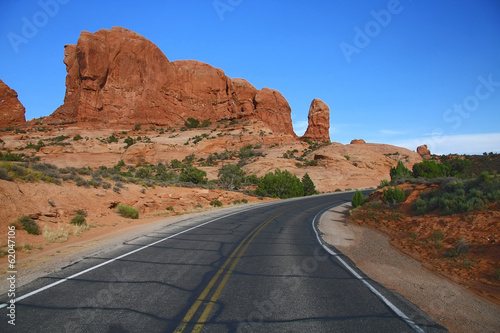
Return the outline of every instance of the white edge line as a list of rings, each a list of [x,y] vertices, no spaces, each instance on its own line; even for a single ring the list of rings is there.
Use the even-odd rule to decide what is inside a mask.
[[[254,209],[259,207],[252,207],[245,210],[238,211],[227,215],[224,215],[201,224],[187,229],[173,235],[166,237],[154,242],[136,249],[104,262],[74,274],[61,280],[55,282],[33,291],[29,293],[19,297],[13,300],[14,303],[22,300],[46,290],[91,271],[120,259],[155,245],[169,239],[173,238],[182,234],[224,218]],[[11,302],[5,303],[0,304],[0,309],[8,306]]]
[[[313,229],[316,235],[318,241],[323,248],[329,253],[333,256],[350,272],[359,280],[366,286],[381,300],[393,311],[400,317],[415,331],[421,333],[425,333],[425,331],[421,328],[412,320],[401,310],[384,296],[368,282],[361,276],[334,251],[327,247],[320,237],[315,225],[318,217],[328,210],[339,205],[337,204],[332,206],[328,207],[317,213],[313,219],[312,224]]]

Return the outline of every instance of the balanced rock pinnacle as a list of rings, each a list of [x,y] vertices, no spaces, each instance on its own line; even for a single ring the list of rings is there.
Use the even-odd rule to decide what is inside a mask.
[[[25,122],[25,108],[18,99],[18,95],[16,91],[12,89],[8,86],[0,79],[0,129],[13,125],[23,123]]]
[[[328,105],[319,99],[314,99],[310,106],[308,118],[308,127],[303,137],[301,138],[316,141],[330,141],[329,131],[330,125],[330,111]]]

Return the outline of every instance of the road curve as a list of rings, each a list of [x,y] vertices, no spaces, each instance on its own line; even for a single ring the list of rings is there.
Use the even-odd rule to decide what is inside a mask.
[[[0,332],[447,332],[417,307],[368,278],[347,258],[333,248],[321,243],[314,227],[315,219],[327,208],[350,201],[352,193],[338,193],[283,201],[252,206],[242,206],[240,211],[228,213],[221,210],[218,217],[195,222],[187,220],[125,243],[117,249],[81,261],[18,289],[15,307],[15,327],[9,323],[8,295],[0,295]]]

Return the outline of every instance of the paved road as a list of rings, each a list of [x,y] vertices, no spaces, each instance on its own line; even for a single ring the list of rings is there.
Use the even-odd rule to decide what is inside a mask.
[[[341,193],[261,205],[257,207],[243,206],[241,212],[221,212],[219,217],[204,221],[180,223],[128,242],[119,248],[96,257],[87,258],[52,275],[37,280],[17,290],[17,295],[32,295],[16,302],[16,326],[8,325],[7,307],[0,308],[0,332],[416,332],[440,332],[447,331],[431,321],[426,314],[399,296],[394,294],[367,278],[345,257],[332,248],[325,250],[318,241],[312,222],[326,208],[351,200],[352,193]],[[8,302],[7,295],[1,295],[0,302]]]

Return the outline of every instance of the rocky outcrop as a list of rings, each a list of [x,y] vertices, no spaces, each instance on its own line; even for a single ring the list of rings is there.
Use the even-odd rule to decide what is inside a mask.
[[[349,143],[352,144],[366,144],[365,140],[361,139],[354,139]]]
[[[319,99],[314,99],[310,106],[308,118],[308,127],[305,133],[302,138],[311,140],[316,141],[330,141],[329,131],[330,125],[330,111],[328,105]]]
[[[23,123],[25,122],[25,108],[18,99],[18,95],[16,91],[12,89],[8,86],[0,79],[0,129],[10,126]]]
[[[152,42],[137,34],[124,28],[115,27],[110,30],[100,30],[95,33],[82,32],[76,45],[66,45],[64,62],[67,68],[65,103],[48,118],[51,122],[88,123],[99,124],[104,127],[114,124],[125,125],[132,125],[137,123],[176,126],[182,125],[190,117],[202,120],[240,119],[245,118],[262,120],[274,131],[295,135],[292,128],[290,106],[284,97],[276,91],[265,88],[259,91],[244,79],[231,79],[225,75],[224,71],[198,61],[188,60],[171,62]]]
[[[417,148],[417,153],[421,155],[423,157],[430,157],[431,155],[431,153],[427,146],[428,145],[422,145],[418,147]]]

